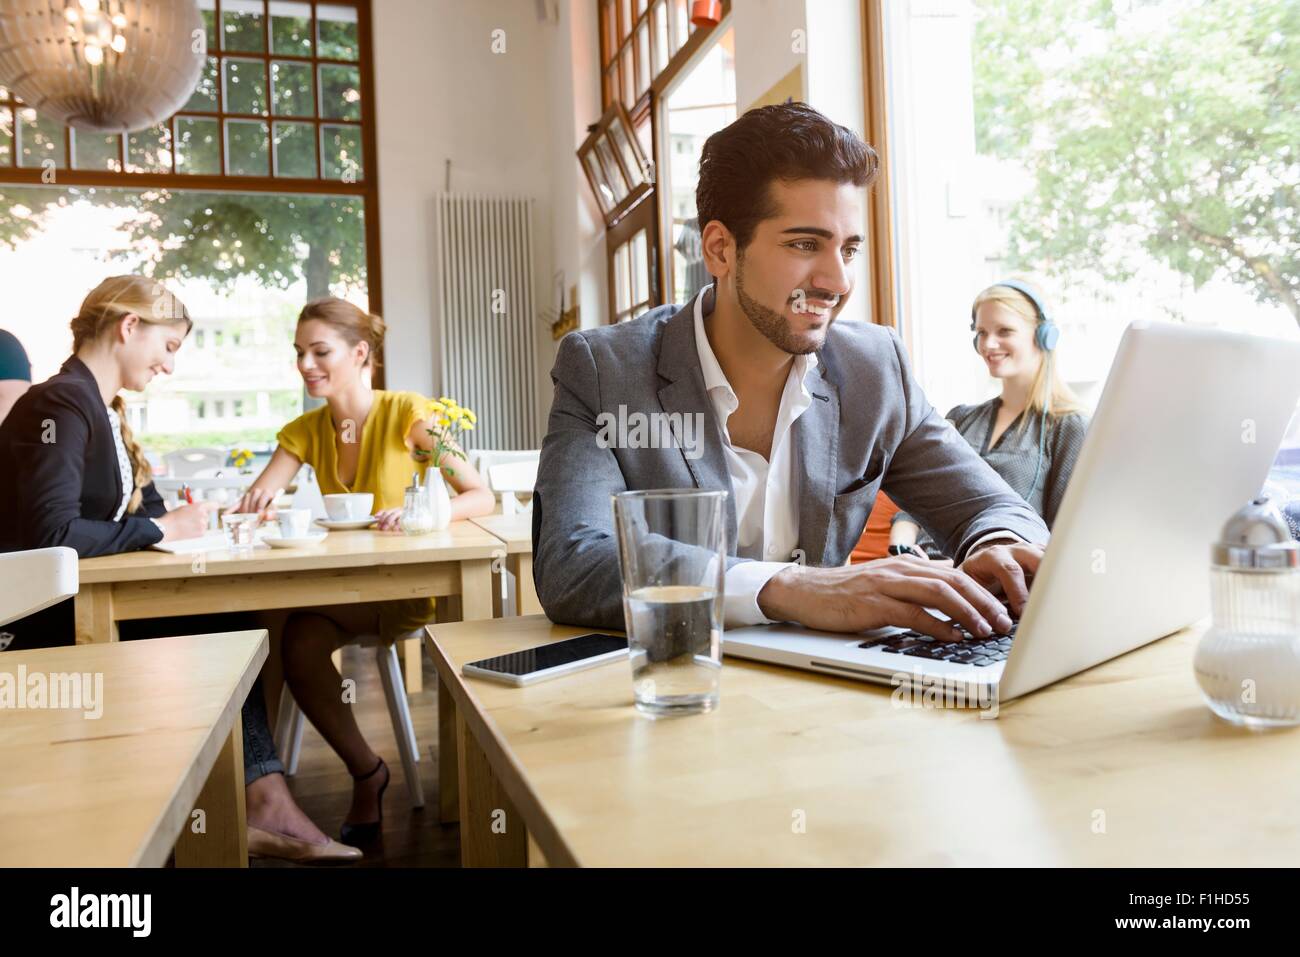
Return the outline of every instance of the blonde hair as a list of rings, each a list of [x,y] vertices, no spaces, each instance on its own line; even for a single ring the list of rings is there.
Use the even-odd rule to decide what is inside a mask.
[[[84,344],[93,342],[128,315],[136,315],[142,323],[174,325],[185,323],[187,335],[193,324],[186,308],[172,293],[155,280],[138,276],[117,276],[105,280],[87,295],[71,325],[74,355]],[[126,510],[135,513],[141,505],[143,488],[152,481],[152,470],[127,421],[125,400],[117,394],[110,404],[120,420],[121,434],[133,471],[133,490]]]
[[[380,316],[366,312],[351,302],[335,297],[325,297],[308,302],[299,313],[298,322],[317,321],[324,322],[342,336],[350,347],[365,341],[369,347],[368,355],[363,367],[378,368],[380,364],[379,353],[382,346],[387,325]]]
[[[1081,412],[1085,407],[1080,399],[1060,376],[1051,354],[1044,353],[1034,377],[1030,391],[1027,409],[1031,414],[1022,416],[1017,432],[1022,433],[1035,415],[1044,415],[1051,419]],[[972,316],[982,304],[997,303],[1007,308],[1026,320],[1036,330],[1040,318],[1037,309],[1025,294],[1009,286],[993,285],[978,293],[972,305]],[[1045,381],[1050,369],[1050,388],[1045,388]]]

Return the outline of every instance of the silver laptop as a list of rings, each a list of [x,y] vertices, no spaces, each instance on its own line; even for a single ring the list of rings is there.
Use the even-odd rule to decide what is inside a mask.
[[[1020,621],[1009,641],[969,643],[954,661],[935,657],[958,650],[894,628],[852,635],[826,633],[789,625],[756,626],[724,632],[725,654],[892,685],[942,689],[974,702],[1010,700],[1179,630],[1209,614],[1209,548],[1230,515],[1260,491],[1300,395],[1300,343],[1223,331],[1138,321],[1125,331]]]

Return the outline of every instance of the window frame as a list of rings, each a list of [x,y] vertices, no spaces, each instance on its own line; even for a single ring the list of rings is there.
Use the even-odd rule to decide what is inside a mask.
[[[868,195],[867,224],[868,259],[872,322],[900,330],[908,350],[912,348],[910,333],[911,324],[905,321],[899,296],[898,259],[894,226],[895,214],[891,199],[889,123],[886,78],[885,26],[883,0],[861,0],[860,16],[862,28],[864,127],[869,141],[879,157],[879,174]]]
[[[77,187],[138,190],[153,188],[192,192],[272,193],[362,197],[363,202],[368,301],[371,312],[383,313],[373,41],[372,0],[298,0],[311,6],[312,56],[272,53],[270,0],[262,0],[266,49],[261,52],[223,49],[221,42],[223,0],[213,0],[218,37],[209,36],[205,56],[217,58],[217,113],[182,108],[165,121],[171,141],[172,165],[171,172],[127,172],[127,134],[119,134],[119,170],[81,170],[73,168],[73,139],[65,125],[62,165],[56,167],[54,184],[45,181],[47,174],[42,167],[19,167],[18,112],[27,105],[13,99],[11,91],[0,103],[0,109],[10,109],[15,132],[9,165],[0,165],[0,185]],[[222,174],[193,174],[176,172],[176,119],[190,117],[216,120]],[[316,133],[317,178],[274,176],[274,122],[286,122],[312,123]],[[312,64],[315,115],[311,117],[276,117],[272,107],[271,64],[274,60]],[[227,173],[226,122],[229,118],[262,121],[268,126],[268,174],[251,176]],[[224,63],[226,59],[262,61],[268,112],[264,115],[224,113]],[[353,181],[321,178],[320,126],[356,126],[360,131],[363,173]],[[358,68],[361,87],[361,121],[329,119],[321,116],[319,66],[340,65]],[[318,29],[317,6],[351,6],[357,11],[357,61],[317,57]],[[381,354],[374,387],[384,388],[385,378]]]
[[[613,103],[606,111],[599,122],[593,127],[577,153],[581,169],[602,210],[607,228],[611,229],[629,212],[646,198],[655,192],[657,167],[652,159],[646,156],[632,121],[620,103]],[[595,156],[595,162],[601,163],[595,146],[603,139],[614,141],[613,129],[621,130],[619,135],[628,140],[641,167],[636,170],[629,169],[623,151],[614,147],[611,152],[620,173],[632,187],[624,198],[609,206],[602,200],[597,184],[590,171],[589,160]]]
[[[632,319],[663,303],[663,289],[660,283],[660,270],[658,260],[661,254],[658,247],[658,219],[655,203],[645,201],[622,217],[617,224],[609,229],[606,236],[607,252],[607,297],[608,301],[607,324],[616,324],[622,321],[620,315],[627,319]],[[632,303],[629,310],[624,313],[618,313],[616,275],[616,252],[642,230],[646,231],[647,265],[647,299]]]
[[[671,262],[663,246],[665,234],[661,227],[664,211],[655,172],[662,168],[659,107],[665,90],[693,60],[701,47],[709,43],[717,27],[689,29],[675,53],[670,51],[676,31],[671,19],[675,0],[645,0],[645,8],[639,16],[632,0],[627,0],[632,22],[625,32],[623,20],[624,0],[592,0],[595,7],[599,47],[598,82],[601,92],[602,118],[578,153],[579,165],[592,190],[596,190],[584,161],[584,153],[604,126],[606,118],[615,107],[627,117],[635,148],[644,155],[644,150],[635,134],[646,124],[650,125],[651,155],[647,158],[652,165],[650,187],[633,202],[625,202],[616,207],[614,217],[606,216],[607,231],[613,231],[623,219],[645,203],[652,204],[655,211],[649,237],[653,242],[650,284],[652,306],[660,304],[669,286]],[[634,78],[640,75],[637,30],[644,24],[649,32],[648,44],[651,60],[648,86],[637,91],[634,101],[629,107],[622,96],[621,65],[626,52],[632,52]],[[654,28],[657,9],[668,17],[668,59],[656,74],[653,69],[657,49]],[[611,279],[607,322],[614,322],[612,277],[614,268],[614,251],[620,245],[606,233],[607,272]],[[732,0],[723,0],[719,25],[726,22],[731,12]],[[605,213],[605,206],[597,199],[599,208]],[[609,12],[614,14],[611,27]]]

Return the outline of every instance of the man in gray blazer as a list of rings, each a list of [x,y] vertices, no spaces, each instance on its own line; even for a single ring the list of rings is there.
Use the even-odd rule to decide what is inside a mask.
[[[854,289],[850,264],[861,248],[866,190],[879,171],[875,152],[856,135],[801,103],[754,109],[707,140],[702,158],[697,198],[705,263],[714,280],[683,307],[662,306],[630,322],[572,333],[562,341],[553,371],[554,397],[535,488],[533,525],[535,582],[542,605],[553,620],[604,629],[623,627],[622,590],[610,495],[627,489],[692,488],[729,490],[725,611],[727,626],[783,620],[840,632],[897,624],[950,641],[960,632],[924,609],[936,608],[975,634],[1006,633],[1022,607],[1049,533],[1039,517],[931,407],[912,375],[903,346],[894,329],[839,316]],[[903,556],[844,566],[882,489],[957,558],[954,566]]]

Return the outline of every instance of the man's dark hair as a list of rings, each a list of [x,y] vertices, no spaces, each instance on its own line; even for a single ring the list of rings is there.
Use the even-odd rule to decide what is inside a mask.
[[[700,232],[712,219],[722,222],[734,236],[739,250],[748,245],[759,222],[776,214],[769,187],[773,180],[822,179],[868,187],[879,174],[879,158],[875,151],[852,131],[835,123],[805,103],[787,103],[754,108],[706,140],[701,157],[696,197]]]

